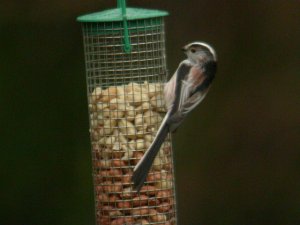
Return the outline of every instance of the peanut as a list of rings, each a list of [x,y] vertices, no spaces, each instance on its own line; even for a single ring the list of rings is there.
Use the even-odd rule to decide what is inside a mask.
[[[96,102],[99,98],[102,92],[102,91],[101,87],[96,87],[92,93],[91,94],[89,100],[90,98],[90,103],[92,103],[92,104]]]
[[[111,165],[114,167],[125,167],[126,165],[124,161],[125,160],[120,159],[116,159],[118,158],[111,160]]]
[[[131,214],[134,216],[144,216],[149,214],[149,208],[147,207],[136,207],[138,208],[134,208],[131,210]]]
[[[100,193],[100,195],[99,193],[97,197],[98,201],[103,202],[108,202],[109,200],[109,199],[108,195],[104,193]]]
[[[149,126],[151,125],[155,125],[159,124],[162,120],[162,118],[159,113],[149,110],[150,111],[146,111],[144,114],[144,119],[145,123],[149,125]]]
[[[166,112],[164,97],[160,94],[159,95],[153,96],[150,101],[151,105],[159,112]]]
[[[156,196],[157,196],[158,199],[160,199],[160,201],[164,201],[172,196],[171,195],[171,194],[169,190],[161,190],[163,191],[159,191]]]
[[[136,133],[136,130],[134,124],[129,121],[124,120],[126,119],[122,119],[118,122],[118,126],[123,135],[129,138],[134,138]]]
[[[133,199],[133,205],[134,207],[141,206],[146,206],[148,202],[149,197],[145,195],[141,195],[139,196],[138,196],[134,198]]]
[[[158,206],[156,208],[157,211],[161,213],[166,212],[168,212],[170,210],[171,206],[168,202],[164,202],[162,203]]]
[[[131,182],[132,172],[129,172],[127,173],[122,176],[122,180],[121,180],[124,186],[125,185],[131,184]]]
[[[117,88],[112,86],[104,90],[103,89],[101,93],[102,97],[101,100],[103,102],[108,102],[112,99],[116,97],[117,93]]]
[[[144,219],[140,220],[137,220],[137,224],[142,225],[147,225],[151,223]]]
[[[120,195],[122,199],[126,199],[133,198],[136,194],[133,192],[132,187],[127,187],[129,188],[124,188],[123,191]]]
[[[113,221],[112,221],[111,225],[120,225],[129,224],[133,224],[134,220],[133,218],[127,217],[121,217],[123,218],[118,218]]]
[[[96,106],[96,110],[99,112],[100,112],[105,109],[108,111],[107,106],[108,108],[108,104],[107,103],[97,102]]]
[[[147,185],[145,185],[141,188],[140,193],[144,193],[150,196],[156,195],[155,194],[157,191],[155,187],[153,186]]]
[[[123,214],[118,210],[112,210],[110,211],[109,212],[109,216],[111,217],[115,217],[120,216]]]
[[[149,213],[152,215],[150,217],[152,222],[163,222],[167,221],[167,218],[165,214],[159,213],[155,210],[153,209],[151,209]]]
[[[105,225],[110,225],[110,218],[107,216],[102,216],[97,220],[98,222],[98,224]]]

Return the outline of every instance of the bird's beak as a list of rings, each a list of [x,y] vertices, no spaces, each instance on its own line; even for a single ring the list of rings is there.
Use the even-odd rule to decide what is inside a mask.
[[[186,46],[182,47],[181,50],[185,53],[186,53],[187,49],[186,50]]]

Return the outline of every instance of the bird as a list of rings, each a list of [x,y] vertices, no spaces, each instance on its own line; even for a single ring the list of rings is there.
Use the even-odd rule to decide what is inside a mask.
[[[186,45],[181,50],[186,54],[187,58],[180,63],[176,71],[169,81],[164,85],[164,97],[166,104],[167,112],[160,125],[153,141],[143,156],[134,168],[132,177],[133,187],[139,193],[146,179],[152,164],[162,145],[168,134],[175,131],[186,117],[205,97],[215,77],[217,69],[217,56],[215,50],[208,44],[204,42],[193,42]]]

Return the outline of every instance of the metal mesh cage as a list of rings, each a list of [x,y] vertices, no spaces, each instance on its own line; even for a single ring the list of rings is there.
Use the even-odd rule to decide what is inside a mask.
[[[121,22],[89,23],[84,23],[83,26],[87,79],[90,92],[97,86],[107,87],[113,85],[122,85],[131,82],[164,82],[166,78],[165,45],[164,34],[164,25],[163,18],[156,18],[134,21],[129,21],[130,40],[132,49],[130,55],[123,51],[123,28]]]
[[[93,171],[96,214],[96,221],[98,225],[119,224],[176,224],[176,210],[172,153],[172,147],[170,137],[167,138],[154,162],[145,184],[139,193],[132,189],[131,177],[134,167],[152,142],[154,137],[166,111],[163,96],[163,85],[166,80],[167,72],[165,55],[164,22],[162,17],[128,21],[129,36],[131,44],[131,50],[129,54],[124,52],[123,33],[122,22],[91,22],[82,23],[86,66],[86,72],[90,121],[90,130],[92,149]]]

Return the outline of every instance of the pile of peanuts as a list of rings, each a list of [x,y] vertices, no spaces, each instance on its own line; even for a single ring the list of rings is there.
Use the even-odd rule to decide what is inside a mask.
[[[92,148],[93,169],[95,193],[96,205],[96,216],[98,225],[151,224],[159,224],[172,225],[176,224],[174,181],[171,144],[169,136],[162,146],[153,164],[150,172],[144,185],[139,194],[133,189],[131,179],[134,167],[139,161],[152,142],[166,112],[165,104],[163,94],[163,85],[160,83],[145,83],[130,83],[126,85],[110,86],[105,88],[95,87],[89,97],[90,129]]]

